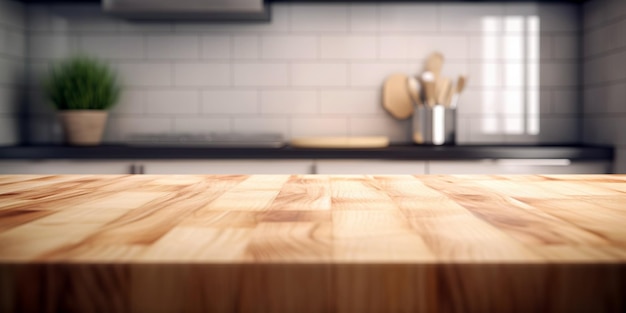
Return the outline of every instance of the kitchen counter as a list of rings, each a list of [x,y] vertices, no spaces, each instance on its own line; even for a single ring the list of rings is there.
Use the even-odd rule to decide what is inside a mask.
[[[224,176],[93,175],[87,176],[0,176],[0,312],[536,312],[625,312],[626,300],[626,175],[527,176],[414,176],[236,175]]]
[[[53,145],[46,146],[28,146],[0,147],[0,160],[19,159],[39,160],[44,159],[388,159],[417,160],[462,160],[485,159],[553,159],[590,160],[613,160],[613,148],[604,146],[558,146],[502,145],[498,146],[490,145],[427,146],[407,145],[393,145],[387,148],[369,149],[305,149],[288,147],[278,148],[254,148],[232,147],[227,148],[207,147],[157,147],[114,145],[108,145],[93,147],[77,147]]]

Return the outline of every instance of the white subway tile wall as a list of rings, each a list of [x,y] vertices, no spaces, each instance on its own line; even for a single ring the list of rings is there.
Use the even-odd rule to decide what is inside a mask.
[[[284,133],[288,131],[289,127],[289,119],[282,117],[247,117],[243,116],[234,120],[233,131],[240,133],[254,133],[258,132],[258,129],[262,129],[267,132]]]
[[[501,4],[458,4],[456,5],[448,5],[440,7],[440,22],[439,29],[443,31],[466,32],[466,31],[483,32],[487,31],[491,32],[491,30],[484,30],[484,17],[499,17],[505,15],[505,6]],[[526,9],[524,6],[522,9]]]
[[[225,129],[230,129],[232,124],[231,119],[227,116],[219,117],[218,115],[214,117],[176,117],[174,120],[174,131],[180,133],[196,133],[200,132],[204,133],[217,132],[221,132]]]
[[[236,63],[232,65],[233,73],[233,80],[232,82],[234,86],[267,87],[278,86],[289,86],[289,72],[290,64],[286,63]]]
[[[348,65],[344,63],[301,63],[299,64],[292,64],[290,74],[291,80],[291,84],[295,86],[325,87],[334,86],[339,86],[348,87]]]
[[[309,136],[348,136],[348,121],[349,117],[295,117],[291,119],[291,132],[294,137]]]
[[[123,62],[113,63],[117,69],[120,80],[123,84],[129,88],[140,87],[147,87],[158,88],[173,85],[173,64],[164,62],[160,63],[148,62],[143,63],[138,61],[133,62]]]
[[[314,115],[319,112],[318,105],[318,93],[314,90],[267,90],[261,92],[261,112],[264,114],[287,115]]]
[[[202,94],[202,113],[209,114],[233,114],[242,115],[251,114],[258,115],[259,111],[258,91],[254,90],[216,90],[212,91],[204,91]]]
[[[261,39],[261,55],[262,59],[294,60],[299,59],[309,60],[316,59],[318,54],[318,38],[315,36],[263,36]]]
[[[22,134],[18,117],[24,110],[22,105],[25,93],[24,88],[25,59],[26,49],[25,10],[23,4],[17,2],[1,0],[0,3],[0,145],[13,145],[20,142]]]
[[[121,141],[136,132],[281,132],[286,138],[317,135],[387,135],[395,142],[410,142],[410,122],[393,120],[382,108],[382,86],[386,77],[397,72],[415,76],[422,71],[425,58],[434,51],[441,51],[446,58],[442,74],[454,78],[461,74],[469,76],[469,84],[459,103],[458,143],[576,143],[580,141],[579,46],[579,6],[574,4],[436,3],[381,3],[275,3],[271,5],[272,21],[263,23],[140,22],[111,17],[100,12],[98,5],[71,4],[57,5],[32,4],[27,6],[28,78],[32,116],[47,121],[42,125],[50,130],[33,132],[32,142],[58,141],[58,128],[50,110],[44,109],[39,85],[40,77],[54,61],[78,52],[93,54],[111,63],[118,71],[125,88],[120,104],[114,109],[105,138],[108,142]],[[539,94],[539,108],[523,110],[520,97],[504,98],[501,94],[505,89],[537,85],[524,66],[536,64],[540,84],[532,94]],[[524,132],[525,115],[537,111],[531,118],[539,120],[539,133]],[[621,93],[614,89],[609,107],[620,112],[617,100]],[[532,42],[538,42],[538,52],[524,53]],[[600,72],[585,80],[602,78]],[[611,69],[616,77],[620,77],[619,69]],[[598,47],[584,52],[597,53]],[[493,132],[492,125],[501,127]],[[614,28],[611,34],[619,38]],[[0,67],[11,67],[1,62]]]
[[[82,52],[99,58],[108,59],[136,59],[140,60],[144,58],[146,48],[144,44],[144,38],[140,36],[112,36],[108,35],[102,36],[97,36],[95,35],[90,37],[80,37],[79,48]],[[45,51],[40,51],[39,54],[45,54]]]
[[[584,93],[582,126],[583,142],[589,144],[603,144],[616,146],[616,154],[614,164],[614,173],[626,173],[626,36],[626,2],[622,0],[594,0],[584,4],[583,42],[584,60],[583,70]]]
[[[366,115],[372,115],[377,114],[384,115],[384,112],[380,104],[381,93],[376,90],[352,90],[348,91],[340,90],[327,90],[320,93],[321,114],[335,114]]]
[[[222,86],[226,87],[231,85],[232,77],[230,64],[222,63],[204,63],[192,62],[190,63],[180,63],[174,64],[174,85],[181,87],[201,87]]]
[[[372,59],[376,58],[377,52],[377,38],[374,36],[358,36],[337,35],[333,36],[324,36],[320,37],[320,59],[349,59],[353,60],[358,59]]]
[[[260,37],[257,35],[236,35],[232,37],[233,39],[233,59],[258,59],[260,55]]]
[[[176,114],[183,115],[196,115],[200,113],[200,92],[196,90],[158,90],[146,94],[145,110],[146,114],[153,115],[168,115],[168,116]]]

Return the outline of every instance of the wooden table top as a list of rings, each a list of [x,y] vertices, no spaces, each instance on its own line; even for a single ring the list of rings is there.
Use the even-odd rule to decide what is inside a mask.
[[[173,263],[379,263],[624,263],[626,259],[626,175],[439,176],[239,175],[56,175],[50,176],[12,175],[0,177],[0,262]]]

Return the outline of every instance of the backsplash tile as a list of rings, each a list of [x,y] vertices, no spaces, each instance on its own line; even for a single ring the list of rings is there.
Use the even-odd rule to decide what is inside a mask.
[[[582,25],[583,33],[583,69],[584,95],[582,127],[583,142],[590,144],[603,144],[616,146],[616,155],[614,166],[614,173],[626,173],[626,126],[626,63],[626,40],[624,36],[626,29],[626,6],[622,0],[596,0],[587,2],[583,6],[584,24]]]
[[[374,36],[342,35],[332,35],[328,36],[320,36],[320,59],[348,59],[353,60],[372,59],[376,59],[377,55],[377,38]]]
[[[45,34],[33,34],[29,35],[29,52],[28,57],[34,59],[40,59],[44,60],[55,59],[62,59],[71,55],[77,48],[77,37],[66,34]]]
[[[0,86],[0,115],[12,115],[18,112],[18,107],[17,105],[19,101],[19,97],[17,89],[12,87],[4,86]]]
[[[552,90],[552,101],[551,105],[552,109],[552,113],[559,114],[567,114],[577,116],[580,114],[580,106],[572,105],[573,104],[579,103],[577,100],[582,93],[578,91],[566,89],[564,90]]]
[[[205,63],[191,62],[189,63],[177,63],[173,65],[174,69],[174,75],[173,82],[175,86],[192,87],[231,86],[232,74],[231,66],[226,63]]]
[[[346,86],[348,83],[348,65],[344,63],[300,63],[291,65],[291,83],[295,86],[309,86],[314,87],[319,86],[323,87],[332,86]]]
[[[496,29],[484,28],[485,17],[502,17],[504,14],[504,4],[492,3],[494,4],[452,4],[441,6],[440,13],[440,30],[445,31],[459,31],[464,32],[468,31],[481,32],[496,32]]]
[[[380,136],[381,133],[385,133],[391,142],[407,142],[411,140],[410,136],[411,130],[409,120],[402,121],[398,121],[386,114],[381,114],[369,116],[362,116],[354,114],[356,115],[351,116],[349,120],[349,135],[354,136]]]
[[[220,133],[232,131],[232,120],[226,116],[224,117],[207,117],[203,116],[201,117],[174,117],[174,126],[173,131],[177,133],[197,134],[198,133],[210,133],[215,132]],[[169,130],[164,132],[165,133],[171,132]]]
[[[195,90],[151,90],[145,92],[145,112],[150,115],[154,114],[165,115],[197,115],[200,111],[200,92]]]
[[[146,92],[142,90],[127,89],[121,94],[118,103],[111,109],[111,114],[116,115],[140,115],[146,112],[145,106],[146,102]]]
[[[314,136],[348,136],[348,117],[309,117],[305,118],[301,117],[295,117],[291,119],[291,137]]]
[[[171,133],[175,119],[167,117],[130,116],[112,116],[109,118],[105,132],[105,138],[109,138],[113,141],[128,141],[132,135],[139,134],[164,134]]]
[[[260,40],[259,36],[253,35],[234,35],[233,38],[233,52],[232,59],[258,59],[260,55]]]
[[[550,4],[543,4],[539,6],[537,11],[540,22],[540,27],[547,32],[577,32],[582,28],[579,19],[579,15],[580,7],[575,5],[565,5],[552,3]]]
[[[211,35],[209,36],[201,36],[201,54],[203,59],[217,59],[226,60],[231,59],[232,51],[231,36],[215,36]],[[187,46],[186,49],[192,49],[191,47]]]
[[[289,134],[289,119],[284,117],[239,117],[234,119],[233,130],[234,132],[243,133],[252,133],[256,134],[261,133],[274,133]]]
[[[78,42],[79,50],[84,53],[103,59],[109,60],[120,59],[143,59],[146,54],[145,50],[144,37],[140,36],[118,36],[106,35],[104,36],[94,36],[90,37],[84,36],[80,38]]]
[[[20,85],[23,77],[23,73],[24,65],[22,62],[21,58],[7,56],[0,58],[0,85],[7,86],[7,87],[11,86]]]
[[[2,114],[0,117],[0,143],[5,144],[10,144],[16,141],[19,136],[18,129],[18,124],[16,119],[12,117]]]
[[[410,4],[390,3],[379,6],[379,19],[378,23],[380,32],[403,32],[426,31],[437,31],[438,7],[436,4],[430,4],[416,3]]]
[[[289,67],[287,63],[240,63],[233,65],[234,85],[240,86],[266,87],[271,86],[285,86],[289,85]]]
[[[98,5],[28,5],[28,78],[32,102],[42,102],[37,94],[39,77],[53,61],[80,51],[87,52],[105,59],[117,69],[127,92],[113,111],[111,125],[116,129],[107,131],[106,142],[124,140],[130,133],[147,131],[170,132],[241,131],[249,132],[278,131],[286,137],[313,135],[386,135],[396,142],[410,142],[410,122],[393,120],[381,107],[381,92],[384,79],[394,73],[417,75],[422,71],[425,58],[434,51],[441,51],[446,57],[442,75],[455,79],[461,74],[469,76],[469,86],[459,102],[458,143],[571,143],[579,140],[575,121],[580,118],[580,97],[575,96],[579,86],[578,48],[580,44],[577,5],[572,4],[432,3],[273,3],[271,22],[259,23],[211,22],[136,22],[100,14]],[[529,99],[532,94],[541,94],[538,114],[520,117],[524,101],[511,96],[524,94],[527,89]],[[506,121],[525,124],[530,119],[540,119],[540,133],[515,134],[517,128],[505,128]],[[536,41],[538,45],[536,55],[519,50],[516,55],[504,48],[516,44],[523,49]],[[521,79],[532,76],[524,64],[539,64],[534,68],[540,73],[538,82]],[[524,40],[524,24],[530,32],[538,18],[540,28]],[[564,136],[560,129],[548,126],[547,121],[554,122],[572,133]],[[51,112],[37,108],[32,116],[45,117]],[[595,82],[604,78],[599,72],[585,80]],[[60,140],[51,137],[34,138],[30,141]],[[53,119],[49,119],[50,127],[56,127]]]
[[[173,76],[172,64],[168,63],[154,63],[148,62],[144,63],[136,62],[131,62],[127,63],[113,63],[117,68],[120,81],[125,85],[132,87],[155,87],[172,86]]]
[[[385,79],[388,76],[395,73],[405,73],[409,74],[417,72],[414,68],[409,67],[408,62],[396,62],[392,63],[383,61],[375,62],[359,62],[355,61],[350,64],[349,68],[350,78],[349,76],[350,86],[359,87],[369,87],[373,89],[381,89]]]
[[[261,113],[265,114],[284,115],[314,115],[318,113],[318,92],[313,90],[269,90],[261,92]]]
[[[7,55],[18,58],[22,58],[26,52],[26,40],[24,34],[24,29],[4,28],[4,30],[0,30],[0,52]]]
[[[607,86],[605,90],[606,94],[607,111],[610,113],[626,113],[626,106],[625,102],[626,96],[626,81],[622,81],[614,83]],[[597,101],[594,99],[590,99],[590,106],[593,105],[591,101]]]
[[[259,106],[258,102],[259,97],[257,91],[245,90],[232,90],[226,91],[221,90],[217,91],[204,91],[202,94],[202,114],[257,114],[259,111]]]
[[[578,63],[574,61],[564,61],[560,63],[556,63],[542,64],[540,71],[540,79],[541,85],[551,87],[575,87],[579,85],[579,72]]]
[[[553,58],[558,59],[564,59],[569,60],[574,59],[576,60],[580,58],[579,51],[579,41],[577,35],[555,35],[553,38],[553,49],[552,54]]]
[[[18,29],[23,30],[25,26],[24,5],[18,2],[14,1],[2,1],[0,4],[0,24],[3,28]]]
[[[25,8],[23,4],[17,2],[0,0],[0,145],[11,145],[19,143],[25,134],[22,134],[20,124],[17,117],[21,111],[28,111],[28,109],[22,109],[24,102],[25,90],[26,48],[27,42],[26,31]]]
[[[290,30],[294,32],[346,32],[348,29],[349,13],[347,4],[303,4],[301,5],[295,5],[291,7],[290,18]]]
[[[382,92],[369,90],[327,90],[321,91],[320,98],[321,114],[361,114],[382,115],[384,112],[380,105],[381,93]]]
[[[379,5],[375,4],[369,4],[351,3],[349,9],[350,18],[349,21],[349,30],[352,32],[377,32],[379,24],[378,22],[379,8],[378,10]]]
[[[316,59],[318,54],[318,38],[315,36],[261,36],[261,59],[278,59],[282,60],[303,59]]]
[[[149,35],[146,39],[146,46],[147,58],[160,60],[164,59],[168,60],[175,59],[173,60],[182,59],[199,59],[200,53],[200,41],[198,36],[192,36],[180,35],[176,36],[172,35]]]
[[[410,58],[409,43],[410,37],[401,35],[391,35],[387,36],[379,36],[379,55],[380,59],[397,60],[406,60]]]

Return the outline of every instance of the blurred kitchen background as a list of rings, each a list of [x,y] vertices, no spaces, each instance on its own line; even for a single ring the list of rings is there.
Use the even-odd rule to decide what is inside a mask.
[[[615,172],[626,173],[626,0],[594,0],[583,2],[490,2],[486,3],[405,1],[401,2],[270,2],[271,21],[211,22],[133,21],[103,13],[99,2],[56,3],[0,0],[0,145],[61,143],[62,133],[53,108],[42,96],[40,79],[54,61],[82,52],[104,59],[116,68],[124,86],[123,98],[110,114],[104,143],[119,143],[136,133],[197,133],[204,132],[281,133],[286,139],[305,136],[360,136],[387,135],[393,143],[411,143],[410,121],[394,120],[381,106],[381,88],[385,78],[394,72],[415,75],[422,72],[424,60],[432,51],[440,51],[445,57],[443,76],[468,75],[469,83],[458,105],[457,144],[579,144],[616,146]]]

